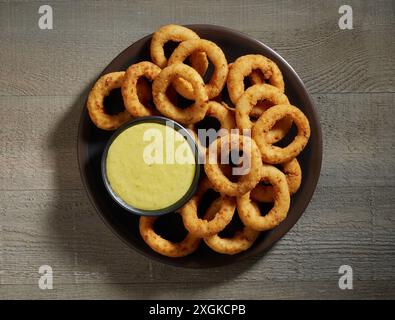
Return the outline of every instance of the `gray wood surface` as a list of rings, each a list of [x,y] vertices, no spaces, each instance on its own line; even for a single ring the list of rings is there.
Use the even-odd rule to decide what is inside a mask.
[[[393,1],[348,1],[354,12],[354,30],[338,29],[338,9],[342,1],[196,1],[45,1],[54,8],[54,30],[40,30],[37,25],[39,1],[0,1],[0,295],[2,299],[29,298],[121,298],[252,298],[395,298],[395,123],[394,119],[395,91],[395,6]],[[264,42],[280,53],[297,71],[312,94],[319,112],[324,136],[324,160],[320,181],[311,203],[295,227],[267,254],[227,267],[204,270],[185,270],[167,266],[151,261],[130,250],[108,230],[94,211],[86,196],[79,176],[76,159],[77,125],[88,87],[110,60],[128,45],[166,23],[207,23],[223,25],[240,30]],[[50,264],[54,271],[54,290],[40,290],[37,284],[39,265]],[[344,264],[352,265],[354,273],[354,290],[340,290],[338,286],[338,267]]]

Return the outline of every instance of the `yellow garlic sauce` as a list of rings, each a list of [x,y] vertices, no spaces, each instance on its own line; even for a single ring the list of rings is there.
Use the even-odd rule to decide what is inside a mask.
[[[113,191],[126,203],[135,208],[145,210],[158,210],[166,208],[180,200],[187,192],[193,182],[196,169],[196,165],[194,153],[187,141],[178,131],[164,124],[147,122],[137,124],[126,129],[117,136],[109,147],[106,162],[106,170],[107,178]]]

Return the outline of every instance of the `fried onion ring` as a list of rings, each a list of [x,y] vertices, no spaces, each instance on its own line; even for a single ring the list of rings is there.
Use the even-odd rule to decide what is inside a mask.
[[[193,124],[203,119],[206,113],[207,109],[206,103],[208,99],[203,80],[197,72],[193,68],[181,63],[176,63],[164,68],[156,78],[152,84],[154,102],[158,110],[164,115],[176,121],[186,124]],[[195,103],[184,109],[177,108],[169,99],[166,94],[166,91],[172,80],[181,76],[189,81],[192,85],[194,89],[195,99]]]
[[[310,135],[310,126],[308,120],[301,110],[294,106],[282,104],[274,106],[265,111],[252,128],[252,136],[261,151],[262,159],[265,163],[276,164],[287,162],[299,155],[299,154],[304,148],[308,142]],[[298,131],[296,136],[290,144],[284,148],[272,145],[267,138],[268,134],[278,120],[279,120],[285,117],[290,117],[296,125]]]
[[[122,72],[117,72],[109,73],[100,77],[91,90],[88,97],[87,104],[87,108],[91,119],[94,124],[99,128],[106,130],[114,130],[116,129],[126,122],[132,119],[131,114],[126,110],[114,115],[107,114],[104,107],[104,98],[109,95],[112,90],[121,87],[124,80],[125,72],[121,71]]]
[[[237,208],[240,218],[245,225],[257,231],[263,231],[272,229],[275,227],[286,218],[290,205],[290,195],[285,175],[280,170],[273,166],[269,165],[263,165],[261,172],[261,180],[269,183],[273,186],[274,200],[274,206],[266,215],[262,216],[256,203],[250,200],[250,191],[240,197],[237,198]]]
[[[166,67],[168,63],[164,50],[164,44],[169,41],[178,42],[186,41],[187,40],[200,39],[200,37],[192,30],[180,25],[171,24],[163,26],[159,29],[153,34],[151,42],[150,47],[151,58],[154,63],[162,69]],[[208,61],[205,52],[196,52],[191,55],[190,60],[192,66],[202,75],[207,69],[208,65]]]
[[[193,68],[202,76],[204,75],[208,67],[208,62],[207,58],[206,53],[202,52],[194,52],[189,58],[190,63]],[[176,78],[172,84],[176,91],[182,96],[187,99],[192,100],[194,99],[193,89],[191,85],[188,81],[183,78]],[[203,55],[204,59],[201,58]]]
[[[168,61],[165,55],[164,48],[164,44],[169,41],[178,42],[186,41],[187,40],[200,39],[200,37],[193,31],[183,26],[171,24],[163,26],[153,34],[150,47],[151,57],[152,61],[162,69],[168,65]],[[209,65],[206,53],[199,51],[191,54],[189,60],[192,67],[202,76],[203,76]],[[179,78],[172,83],[179,94],[188,99],[193,100],[194,96],[192,87],[184,78]]]
[[[258,101],[257,105],[254,107],[250,113],[250,116],[256,119],[269,107],[273,105],[269,102],[263,101]],[[252,85],[264,83],[264,81],[260,82],[259,81],[259,75],[255,75],[259,73],[260,74],[262,74],[259,70],[253,70],[251,74],[249,76],[250,81]],[[233,63],[229,63],[228,65],[229,69],[230,70]],[[228,108],[233,110],[233,112],[235,108],[233,106],[232,108],[228,106]],[[265,107],[264,109],[263,111],[263,107]]]
[[[198,206],[203,196],[209,189],[214,189],[208,178],[204,178],[200,184],[198,190],[194,196],[185,204],[181,210],[181,213],[185,227],[193,236],[202,238],[214,235],[223,230],[231,221],[236,207],[235,198],[232,198],[225,195],[221,195],[219,208],[215,213],[212,220],[209,221],[198,217]]]
[[[142,77],[144,77],[152,81],[154,80],[161,71],[161,69],[156,65],[148,61],[144,61],[139,63],[134,64],[129,67],[126,72],[124,81],[122,85],[122,94],[125,105],[125,107],[129,112],[132,116],[136,117],[149,116],[155,114],[155,109],[148,108],[144,105],[143,105],[139,99],[137,87],[138,80]]]
[[[223,136],[215,140],[209,147],[206,154],[206,162],[204,168],[207,176],[213,185],[215,190],[221,193],[230,196],[239,196],[253,189],[259,182],[262,163],[259,151],[255,142],[247,136],[232,133]],[[224,149],[229,153],[230,151],[235,149],[236,146],[236,151],[242,150],[244,154],[244,159],[248,159],[250,161],[247,174],[242,175],[238,182],[233,182],[228,179],[222,171],[218,162],[218,156],[223,156]]]
[[[219,253],[231,255],[237,254],[250,248],[259,235],[261,233],[246,226],[241,230],[237,231],[232,238],[223,238],[216,234],[210,237],[207,237],[203,239],[206,244],[213,250]],[[218,198],[210,206],[206,212],[204,218],[207,220],[211,220],[215,215],[218,211],[221,204]]]
[[[236,122],[239,129],[252,129],[254,124],[250,118],[250,112],[256,113],[260,111],[263,113],[270,107],[265,110],[264,104],[260,104],[259,107],[256,106],[259,101],[264,100],[269,101],[272,105],[285,104],[289,104],[288,97],[275,87],[267,84],[250,86],[242,95],[236,105]],[[274,143],[282,139],[288,132],[292,125],[292,119],[286,117],[279,120],[266,136],[268,143]]]
[[[197,51],[201,51],[206,53],[209,59],[214,65],[214,71],[212,76],[208,83],[205,86],[209,99],[213,98],[219,95],[225,85],[228,72],[228,64],[225,56],[221,48],[211,41],[202,39],[196,40],[188,40],[180,43],[180,44],[173,52],[170,58],[169,57],[168,65],[182,62],[189,56],[193,53]],[[195,95],[194,94],[191,86],[191,96]],[[176,82],[177,80],[173,81]]]
[[[283,173],[285,174],[290,194],[294,194],[299,188],[301,183],[302,177],[302,172],[298,160],[295,158],[290,161],[282,164],[281,163]],[[258,184],[251,192],[251,199],[260,202],[273,202],[274,200],[273,194],[274,196],[273,186],[270,185],[266,186]]]
[[[242,95],[245,89],[244,84],[244,77],[245,77],[251,74],[253,70],[258,69],[263,73],[264,77],[268,79],[271,85],[275,86],[282,92],[284,92],[284,83],[282,74],[280,70],[276,64],[271,60],[261,55],[251,55],[240,56],[232,65],[230,69],[227,81],[227,85],[230,98],[233,104],[237,104],[238,100]]]
[[[153,217],[141,216],[139,222],[139,228],[141,236],[148,246],[158,253],[170,257],[182,257],[190,254],[195,251],[199,247],[200,239],[189,234],[180,242],[176,243],[170,241],[163,238],[154,231],[154,224],[158,217]]]

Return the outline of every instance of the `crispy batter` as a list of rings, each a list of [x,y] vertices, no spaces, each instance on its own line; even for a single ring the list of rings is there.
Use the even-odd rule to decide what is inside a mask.
[[[273,166],[269,165],[263,165],[261,172],[261,180],[271,184],[273,186],[274,200],[274,207],[265,215],[261,215],[259,208],[255,202],[251,201],[249,192],[237,198],[237,208],[240,218],[245,225],[257,231],[263,231],[272,229],[275,227],[286,218],[290,205],[290,195],[285,175],[280,170]]]
[[[247,136],[232,133],[221,137],[214,141],[209,147],[206,154],[206,162],[204,168],[207,175],[213,185],[215,190],[223,194],[230,196],[239,196],[253,189],[258,184],[260,177],[260,172],[262,165],[261,157],[256,144],[252,139]],[[244,152],[243,158],[250,161],[246,174],[242,175],[238,182],[232,182],[223,172],[218,162],[218,156],[225,156],[224,152],[228,153],[233,149]]]
[[[149,217],[141,216],[139,222],[139,228],[141,236],[146,243],[155,251],[163,255],[170,257],[182,257],[190,254],[195,251],[198,247],[200,242],[200,238],[195,237],[190,234],[187,235],[181,242],[175,243],[167,240],[158,235],[154,230],[154,224],[158,217]]]
[[[236,105],[236,122],[239,129],[252,129],[254,124],[250,118],[250,114],[253,110],[256,116],[260,111],[262,115],[267,110],[271,108],[269,107],[265,109],[265,105],[261,104],[257,106],[258,102],[263,100],[268,101],[273,105],[282,104],[289,104],[288,97],[275,87],[268,84],[261,84],[259,85],[255,85],[247,89],[241,96]],[[289,131],[292,125],[292,119],[285,117],[276,123],[267,135],[266,138],[269,143],[274,143],[282,139]]]
[[[214,43],[208,40],[200,39],[198,40],[188,40],[181,43],[174,51],[169,59],[168,64],[169,65],[176,63],[181,63],[189,56],[194,52],[199,51],[205,52],[210,60],[214,65],[214,71],[212,76],[208,83],[205,86],[209,99],[213,98],[219,95],[225,85],[228,73],[228,64],[225,56],[222,50]],[[191,94],[193,91],[191,86],[191,88]],[[173,81],[176,83],[177,80]]]
[[[153,34],[150,46],[150,50],[151,56],[152,61],[162,69],[168,65],[167,59],[165,55],[164,48],[165,43],[169,41],[178,42],[195,39],[201,39],[194,31],[185,27],[178,25],[170,24],[163,26],[159,29]],[[191,64],[198,67],[198,73],[202,72],[204,74],[208,66],[208,62],[207,58],[205,54],[201,52],[193,53],[193,59],[191,56]]]
[[[137,86],[138,80],[142,77],[144,77],[151,81],[153,81],[162,70],[156,65],[152,63],[147,61],[143,61],[132,65],[127,69],[122,87],[122,94],[126,109],[135,117],[139,117],[153,115],[157,113],[155,109],[145,106],[140,100],[138,94],[138,90]]]
[[[208,61],[206,53],[202,52],[195,52],[189,56],[190,65],[203,77],[208,67]],[[183,78],[178,78],[173,81],[172,85],[173,85],[177,93],[178,93],[185,98],[190,100],[194,100],[194,94],[193,89],[191,85],[188,81]]]
[[[295,158],[290,161],[282,164],[281,163],[283,173],[285,174],[290,194],[294,194],[299,188],[301,183],[302,177],[302,172],[298,160]],[[251,199],[260,202],[274,202],[274,193],[273,186],[269,185],[262,185],[258,184],[251,192]]]
[[[233,198],[223,195],[219,198],[219,206],[217,210],[210,221],[198,218],[198,206],[203,196],[209,189],[213,189],[212,185],[208,179],[204,178],[201,182],[198,190],[194,196],[187,202],[181,210],[181,213],[185,227],[193,236],[200,237],[208,237],[216,234],[225,228],[232,218],[236,207],[235,198]]]
[[[262,160],[267,163],[274,164],[284,163],[298,156],[300,152],[305,148],[310,136],[310,126],[308,120],[301,110],[294,106],[285,104],[283,105],[277,105],[270,108],[262,114],[255,124],[252,130],[252,137],[256,142],[261,152]],[[288,117],[292,119],[296,126],[298,131],[297,135],[289,145],[283,148],[273,145],[268,141],[267,136],[270,131],[278,120],[283,119],[281,118]]]
[[[154,81],[152,86],[154,103],[159,111],[164,115],[176,121],[186,124],[193,124],[203,119],[207,110],[207,105],[205,104],[208,100],[207,94],[205,89],[203,80],[197,72],[193,68],[181,63],[174,63],[163,69]],[[191,83],[194,89],[195,99],[195,103],[184,109],[177,108],[169,99],[166,94],[166,91],[170,83],[176,78],[181,76]]]
[[[282,92],[284,92],[284,83],[282,74],[280,70],[276,64],[271,60],[261,55],[255,54],[256,55],[251,54],[240,57],[233,63],[229,71],[229,75],[227,81],[227,85],[230,98],[233,104],[237,104],[238,100],[241,96],[245,90],[244,83],[244,77],[245,77],[251,74],[253,70],[259,69],[263,73],[264,77],[268,80],[270,84],[276,87]]]
[[[171,24],[163,26],[154,33],[151,42],[150,48],[152,61],[162,69],[168,65],[168,62],[164,52],[164,44],[169,41],[178,42],[195,39],[200,39],[200,37],[193,31],[185,27],[178,25]],[[202,76],[203,76],[208,67],[208,61],[206,53],[199,51],[190,54],[189,60],[192,67]],[[173,84],[178,93],[188,99],[193,100],[194,98],[193,90],[190,84],[184,78],[178,78]]]
[[[250,81],[252,85],[259,84],[264,84],[266,81],[265,77],[261,70],[257,69],[255,69],[250,73],[249,77],[248,75]]]
[[[124,80],[125,72],[114,72],[102,76],[95,84],[91,90],[88,97],[87,106],[90,117],[93,123],[98,127],[105,130],[114,130],[116,129],[126,122],[132,119],[131,114],[126,110],[114,115],[110,115],[106,113],[104,106],[104,98],[109,95],[112,90],[121,87]]]
[[[219,253],[224,254],[233,255],[249,249],[258,237],[260,232],[246,226],[241,230],[237,231],[232,238],[223,238],[216,234],[212,236],[203,238],[204,242],[213,250]],[[210,206],[206,212],[204,218],[209,221],[215,216],[218,211],[221,204],[219,199],[216,199]]]

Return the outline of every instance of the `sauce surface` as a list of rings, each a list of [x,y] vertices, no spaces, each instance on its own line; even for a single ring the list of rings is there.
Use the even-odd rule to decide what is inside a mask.
[[[118,135],[109,147],[106,162],[106,168],[107,178],[114,192],[126,203],[136,208],[146,210],[157,210],[166,208],[180,200],[188,191],[195,177],[196,164],[193,150],[184,137],[174,129],[164,124],[154,123],[141,123],[130,127]]]

